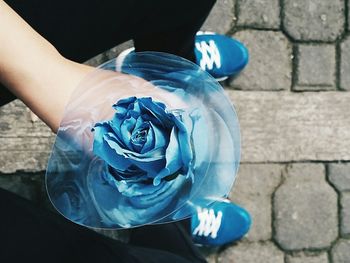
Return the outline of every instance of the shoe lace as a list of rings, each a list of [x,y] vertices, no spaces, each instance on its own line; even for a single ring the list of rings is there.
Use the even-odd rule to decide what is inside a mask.
[[[203,41],[194,43],[196,48],[202,55],[202,57],[200,61],[200,67],[204,70],[209,69],[207,70],[212,70],[214,65],[215,64],[217,68],[221,68],[221,59],[219,51],[214,41],[212,40],[207,41],[209,42]]]
[[[217,236],[218,231],[221,225],[222,216],[222,212],[220,211],[219,210],[216,217],[213,209],[202,208],[198,207],[197,211],[199,222],[198,226],[194,229],[193,234],[194,235],[203,236],[208,237],[210,234],[211,238],[216,238]]]

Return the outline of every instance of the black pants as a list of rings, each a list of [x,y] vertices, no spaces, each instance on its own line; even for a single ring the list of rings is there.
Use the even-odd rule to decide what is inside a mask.
[[[19,262],[48,262],[52,263],[75,262],[87,263],[91,262],[116,263],[138,263],[147,262],[185,263],[206,262],[194,246],[182,224],[176,223],[136,228],[131,231],[129,245],[101,235],[93,231],[75,224],[52,212],[40,209],[27,200],[0,188],[0,262],[6,263]]]
[[[82,62],[126,40],[133,39],[137,51],[150,50],[172,53],[193,60],[194,56],[194,36],[206,18],[215,0],[179,0],[175,1],[153,0],[138,1],[134,0],[62,0],[58,1],[46,0],[4,0],[37,31],[54,45],[63,56],[78,62]],[[102,236],[90,230],[76,225],[53,213],[41,210],[30,202],[8,192],[0,189],[0,262],[64,262],[137,262],[205,262],[194,246],[182,225],[178,223],[156,226],[144,227],[132,230],[130,244],[125,244]],[[0,107],[16,98],[0,84]]]
[[[125,41],[133,39],[137,51],[161,51],[181,56],[190,60],[194,60],[194,36],[207,17],[213,5],[216,0],[179,0],[173,1],[155,0],[29,0],[4,0],[38,32],[55,46],[62,55],[77,62],[82,62]],[[0,107],[16,98],[0,84]]]

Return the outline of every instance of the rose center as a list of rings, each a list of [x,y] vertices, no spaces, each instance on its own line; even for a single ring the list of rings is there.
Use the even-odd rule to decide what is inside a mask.
[[[138,145],[143,144],[147,141],[146,140],[148,133],[148,129],[142,129],[138,130],[132,134],[131,138],[131,142],[134,144]]]

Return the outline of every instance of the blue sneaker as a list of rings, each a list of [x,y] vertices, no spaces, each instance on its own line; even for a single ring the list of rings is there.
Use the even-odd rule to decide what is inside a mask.
[[[220,246],[241,239],[249,230],[251,223],[251,218],[249,214],[245,209],[226,200],[215,202],[208,207],[197,207],[197,212],[191,219],[191,226],[192,238],[194,242],[199,245],[210,246]]]
[[[203,32],[199,31],[196,36],[195,41],[195,48],[196,64],[200,66],[205,71],[206,71],[219,81],[224,80],[230,76],[233,76],[237,74],[247,65],[249,58],[248,51],[242,43],[232,38],[222,35],[209,32]],[[120,53],[116,60],[117,70],[121,70],[119,68],[129,53],[134,52],[134,47],[127,49]]]
[[[248,64],[249,56],[247,48],[240,42],[230,37],[210,32],[203,32],[199,31],[196,36],[195,43],[195,48],[196,62],[201,68],[209,73],[219,81],[221,81],[229,77],[237,74]]]

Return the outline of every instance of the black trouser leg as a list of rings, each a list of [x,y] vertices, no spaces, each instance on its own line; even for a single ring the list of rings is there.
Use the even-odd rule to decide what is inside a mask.
[[[194,60],[194,36],[204,21],[216,0],[179,0],[175,1],[153,0],[142,1],[130,0],[62,0],[58,1],[46,0],[4,0],[38,32],[55,46],[62,55],[77,62],[82,62],[129,39],[134,39],[136,50],[140,51],[144,50],[163,51],[184,57],[190,60]],[[7,91],[0,84],[0,106],[1,106],[16,98]]]
[[[37,207],[27,200],[0,188],[0,262],[50,262],[55,263],[70,262],[83,263],[96,262],[113,263],[120,262],[131,263],[135,262],[140,263],[154,262],[185,263],[203,262],[200,256],[194,255],[191,250],[181,251],[186,242],[181,235],[182,232],[171,228],[165,227],[162,228],[162,235],[168,235],[167,241],[173,239],[167,246],[156,248],[139,247],[134,245],[129,245],[103,236],[93,231],[70,222],[59,215],[51,212],[42,210]],[[150,233],[155,240],[157,240],[157,232]],[[174,243],[174,240],[178,240],[179,244]],[[176,247],[171,250],[171,246]],[[180,246],[180,250],[175,248]]]

